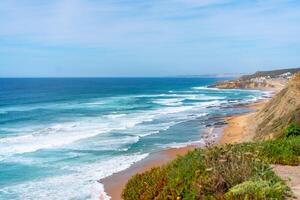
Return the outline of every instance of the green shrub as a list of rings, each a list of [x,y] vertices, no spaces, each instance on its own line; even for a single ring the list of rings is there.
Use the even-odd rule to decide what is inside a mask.
[[[300,137],[288,137],[290,138],[285,138],[281,139],[265,141],[253,143],[244,143],[232,145],[227,145],[228,147],[235,151],[247,152],[251,152],[255,158],[259,159],[264,162],[268,164],[294,165],[299,165],[300,163]]]
[[[243,199],[247,200],[258,199],[275,199],[279,200],[281,199],[285,199],[286,193],[288,189],[286,185],[281,182],[274,182],[276,183],[269,181],[260,180],[256,181],[246,181],[233,187],[225,194],[225,198],[228,199]]]
[[[166,183],[166,169],[163,167],[158,167],[150,170],[142,174],[137,174],[130,179],[125,188],[122,194],[124,200],[125,199],[135,200],[148,199],[153,199],[161,193]]]
[[[259,158],[271,164],[293,165],[298,165],[300,162],[300,137],[289,137],[291,138],[284,139],[280,139],[273,141],[269,141],[261,142],[256,145],[258,145],[260,149],[259,154]]]
[[[183,156],[179,157],[165,166],[159,168],[155,168],[150,171],[134,176],[127,184],[123,192],[122,196],[124,200],[136,200],[141,199],[145,200],[152,199],[160,200],[171,199],[177,200],[184,199],[230,199],[231,195],[235,199],[273,199],[283,199],[288,192],[288,188],[281,179],[274,174],[269,165],[273,163],[278,164],[300,164],[300,137],[291,137],[286,139],[253,143],[245,143],[241,144],[227,145],[220,147],[212,147],[205,149],[196,149]],[[251,193],[256,196],[251,198]]]
[[[186,156],[182,156],[177,159],[169,164],[166,168],[168,170],[167,177],[168,181],[161,195],[158,196],[158,199],[167,199],[165,198],[174,199],[179,199],[183,198],[194,199],[197,195],[197,189],[194,185],[196,180],[200,178],[203,174],[201,173],[205,172],[206,166],[203,160],[205,159],[204,155],[204,151],[200,149],[189,152]]]
[[[287,137],[296,136],[300,136],[300,126],[295,124],[296,123],[291,123],[285,130],[285,136]]]

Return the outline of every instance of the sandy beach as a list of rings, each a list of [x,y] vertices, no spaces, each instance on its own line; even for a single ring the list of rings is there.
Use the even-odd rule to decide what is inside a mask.
[[[264,100],[247,105],[246,107],[254,111],[249,113],[227,117],[225,119],[228,125],[224,128],[224,131],[219,142],[219,144],[233,143],[243,142],[247,142],[252,140],[255,134],[254,129],[255,131],[255,115],[258,111],[262,109],[264,105],[268,102],[268,99]]]

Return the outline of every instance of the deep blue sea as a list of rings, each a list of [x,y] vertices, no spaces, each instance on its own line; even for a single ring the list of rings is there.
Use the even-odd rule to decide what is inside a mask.
[[[247,111],[233,105],[254,101],[267,94],[263,92],[251,90],[230,90],[210,89],[205,86],[223,79],[211,78],[45,78],[7,79],[1,78],[0,83],[0,200],[13,199],[97,199],[103,186],[97,180],[127,168],[134,163],[144,158],[150,153],[169,147],[181,146],[201,140],[201,135],[207,126],[213,124],[216,117]]]

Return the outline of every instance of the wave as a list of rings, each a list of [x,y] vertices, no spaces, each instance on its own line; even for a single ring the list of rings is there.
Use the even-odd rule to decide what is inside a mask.
[[[0,138],[0,159],[4,159],[14,154],[19,154],[33,152],[42,149],[55,148],[69,145],[82,140],[106,133],[123,130],[131,129],[144,122],[151,122],[155,119],[174,120],[174,123],[178,123],[179,120],[184,120],[189,119],[188,112],[193,111],[193,113],[200,112],[201,109],[212,106],[216,106],[228,101],[221,101],[227,97],[214,95],[198,94],[169,94],[174,98],[169,98],[151,99],[154,102],[168,107],[153,110],[141,111],[137,111],[134,113],[120,113],[116,112],[111,114],[105,115],[98,117],[91,117],[72,119],[75,121],[65,122],[49,125],[45,125],[46,127],[36,129],[31,132],[26,130],[25,135],[20,135]],[[169,128],[169,126],[162,126],[161,129],[152,129],[147,131],[145,130],[137,134],[138,138],[124,138],[125,142],[120,144],[137,142],[140,137],[147,136],[151,134],[155,134],[166,127]],[[187,105],[183,105],[184,100],[194,100],[205,101],[203,102],[193,102]],[[29,127],[22,127],[18,133],[24,131]],[[120,147],[119,142],[116,142],[116,147]],[[257,100],[255,96],[251,101]],[[180,115],[174,115],[178,113],[183,113]],[[128,97],[123,97],[120,99],[125,99]],[[150,126],[148,123],[146,126]]]
[[[184,101],[187,100],[202,101],[217,100],[226,99],[226,97],[224,96],[209,95],[201,94],[171,94],[173,95],[168,95],[169,98],[161,98],[152,100],[152,102],[160,105],[169,106],[178,106],[183,105]]]
[[[103,105],[107,102],[101,101],[94,101],[96,102],[92,102],[84,103],[87,105]]]
[[[47,127],[41,128],[25,135],[20,135],[0,138],[0,159],[2,160],[12,155],[32,152],[43,149],[56,148],[69,145],[82,140],[114,131],[119,131],[133,128],[144,122],[150,122],[156,119],[170,115],[191,110],[194,106],[180,106],[176,107],[168,107],[157,110],[153,110],[128,114],[120,113],[105,115],[100,117],[86,118],[78,118],[77,121],[71,122],[67,122],[49,125]],[[121,144],[130,143],[134,143],[138,141],[138,138],[124,138],[124,142],[120,143],[115,140],[110,141],[106,140],[108,147],[114,142],[118,147]],[[149,130],[149,133],[142,132],[137,136],[142,137],[150,134],[150,133],[154,134],[168,126],[163,125],[160,129],[153,130]],[[20,128],[20,130],[27,129],[27,127]],[[102,147],[105,141],[104,139]],[[145,125],[150,127],[150,125]]]
[[[0,109],[0,114],[5,114],[9,112],[27,112],[32,111],[44,109],[42,110],[65,110],[72,109],[89,108],[93,108],[105,105],[109,105],[115,101],[124,100],[122,101],[128,100],[129,96],[127,97],[106,97],[100,98],[79,100],[67,101],[61,101],[44,103],[40,103],[21,105],[7,106]]]
[[[67,122],[59,124],[55,124],[45,128],[36,131],[30,134],[24,135],[14,136],[2,138],[0,140],[0,159],[3,159],[11,155],[16,154],[32,152],[42,149],[54,148],[71,144],[77,141],[113,131],[121,130],[125,130],[131,128],[144,121],[150,120],[153,117],[148,115],[142,116],[138,116],[126,117],[126,115],[117,115],[114,117],[110,116],[106,117],[97,117],[93,118],[81,119],[75,122]],[[121,121],[119,117],[123,117]]]
[[[225,89],[215,88],[211,88],[207,86],[196,86],[198,87],[193,87],[190,89],[197,90],[205,90],[218,91],[227,92],[225,91],[230,92],[236,91],[239,92],[261,92],[261,90],[255,89],[234,89],[236,88],[232,89]]]
[[[206,86],[196,86],[198,87],[193,87],[190,89],[197,90],[220,90],[222,89],[216,88],[210,88]]]
[[[174,98],[172,99],[161,99],[153,100],[153,103],[160,104],[160,105],[173,106],[178,106],[183,104],[182,101],[183,100],[185,99],[179,98]]]
[[[3,195],[3,199],[5,199],[4,194],[12,194],[22,199],[87,199],[98,200],[100,196],[106,199],[110,199],[105,193],[103,189],[103,185],[97,181],[101,179],[128,168],[133,164],[147,157],[149,154],[137,154],[131,155],[117,156],[109,159],[94,163],[90,164],[79,164],[75,166],[71,165],[64,167],[62,170],[70,172],[64,175],[45,178],[29,182],[22,183],[15,185],[1,188],[0,197]]]
[[[185,99],[190,100],[216,100],[221,99],[219,100],[223,99],[226,99],[226,97],[219,96],[207,95],[190,95]]]

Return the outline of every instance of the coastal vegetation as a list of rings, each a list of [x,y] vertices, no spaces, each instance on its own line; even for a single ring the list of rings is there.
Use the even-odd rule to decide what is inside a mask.
[[[153,199],[255,199],[283,199],[291,193],[286,185],[272,170],[270,164],[296,165],[300,164],[300,136],[253,143],[229,144],[222,146],[215,146],[204,149],[196,149],[183,156],[181,156],[164,166],[153,169],[144,173],[135,175],[127,184],[123,192],[122,196],[124,200]]]
[[[285,132],[285,136],[287,137],[296,136],[300,136],[300,126],[295,123],[291,123],[286,129]]]

